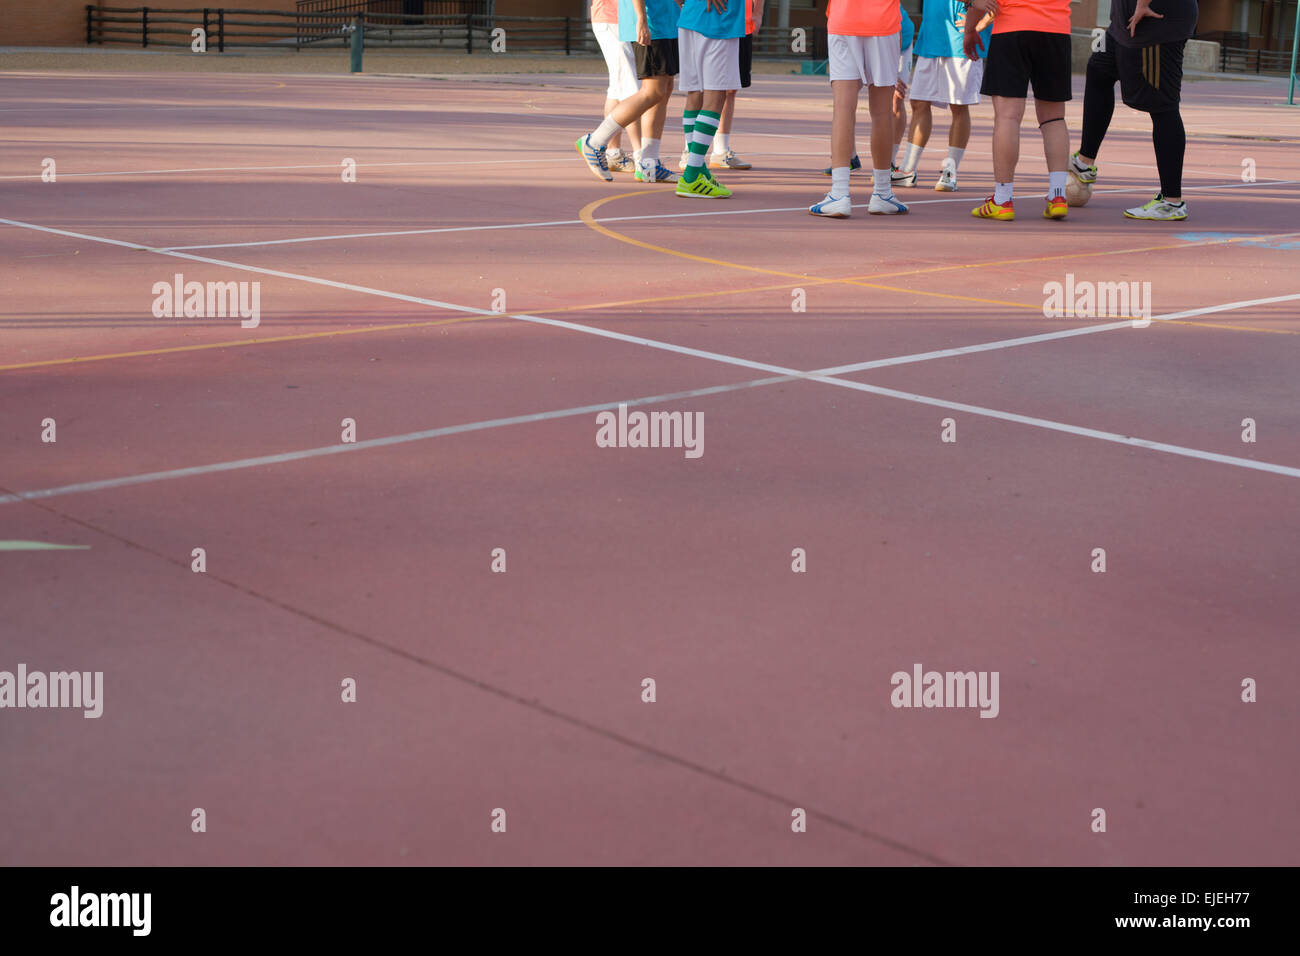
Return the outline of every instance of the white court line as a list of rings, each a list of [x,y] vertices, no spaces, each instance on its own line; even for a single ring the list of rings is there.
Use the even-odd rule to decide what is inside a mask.
[[[582,224],[582,219],[528,222],[345,234],[337,234],[241,242],[159,247],[147,247],[159,252],[228,248],[239,248],[367,238],[382,238],[455,232],[486,231],[575,225]],[[595,222],[604,223],[754,214],[806,212],[808,206],[746,209],[728,209],[686,213],[656,214],[596,218]],[[1237,188],[1300,183],[1296,181],[1257,181],[1253,183],[1230,183],[1205,186],[1185,187],[1184,191]],[[907,201],[907,206],[952,203],[978,203],[973,192],[966,196]],[[1093,195],[1150,193],[1150,186],[1131,187],[1094,190]],[[1265,233],[1259,237],[1280,237],[1300,234],[1296,233],[1273,234]],[[1228,240],[1212,240],[1203,244],[1214,244]]]
[[[1090,438],[1255,470],[1300,478],[1300,468],[1230,456],[977,406],[836,378],[818,371],[804,372],[589,326],[520,313],[503,313],[360,286],[339,281],[284,272],[179,252],[171,252],[19,221],[0,219],[0,223],[155,252],[163,255],[256,273],[274,276],[465,313],[506,318],[559,328],[736,366],[777,373],[776,380],[801,379]],[[1131,326],[1131,322],[1119,322],[986,344],[983,350]],[[106,480],[121,483],[136,483],[230,469],[232,463],[218,464]],[[1225,311],[1266,302],[1300,300],[1300,293],[1224,304],[1167,316]],[[22,492],[0,498],[0,504],[73,491],[48,488],[42,491]],[[362,443],[285,454],[302,456],[332,454]],[[576,414],[611,407],[607,404],[540,415]],[[280,459],[276,455],[240,461],[268,465]],[[369,441],[395,443],[414,438],[391,436]],[[466,431],[489,426],[480,423],[447,427]],[[411,434],[428,436],[450,432],[437,429]],[[87,485],[73,485],[66,489],[86,490]],[[753,387],[752,383],[740,383],[735,387]],[[942,355],[962,353],[947,349]],[[496,422],[516,423],[514,418]],[[901,364],[906,357],[900,357],[895,364]]]
[[[725,385],[603,403],[558,410],[443,427],[368,440],[198,466],[81,483],[34,491],[0,495],[0,504],[5,504],[195,476],[277,464],[371,448],[384,447],[450,435],[587,414],[617,408],[621,403],[630,406],[669,402],[795,380],[799,375],[772,377]]]
[[[143,170],[70,173],[58,172],[59,178],[81,178],[203,172],[248,171],[268,171],[328,168],[334,170],[341,169],[341,163],[221,167],[178,168]],[[492,161],[451,161],[373,162],[357,163],[358,168],[377,167],[399,167],[511,165],[519,165],[520,159]],[[0,175],[0,180],[40,179],[42,174]],[[571,162],[571,157],[558,157],[549,159],[529,159],[529,163],[548,163]]]

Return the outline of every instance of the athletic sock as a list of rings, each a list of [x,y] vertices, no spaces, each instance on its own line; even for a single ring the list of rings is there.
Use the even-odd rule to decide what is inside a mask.
[[[892,196],[891,169],[873,169],[873,193],[883,197],[888,198]]]
[[[698,110],[691,110],[687,109],[683,111],[683,129],[684,141],[683,152],[688,151],[691,142],[695,122],[698,115]]]
[[[1063,198],[1065,194],[1067,175],[1066,171],[1049,171],[1049,184],[1048,199]]]
[[[704,168],[705,161],[721,118],[719,113],[706,110],[699,110],[695,118],[691,139],[688,146],[689,150],[688,163],[683,177],[686,182],[692,182],[699,177]]]
[[[718,132],[714,138],[712,149],[713,156],[724,156],[729,150],[729,134]]]
[[[948,146],[948,160],[951,161],[954,172],[954,174],[960,162],[964,156],[965,148],[961,148]]]
[[[911,173],[916,170],[923,148],[922,146],[909,142],[902,167],[901,168],[903,172]]]
[[[642,145],[640,153],[642,160],[658,163],[660,155],[660,140],[656,138],[641,138]]]
[[[830,196],[835,199],[847,198],[850,194],[850,166],[833,167],[831,171],[832,184],[830,191]]]
[[[606,117],[602,122],[587,138],[588,145],[598,149],[605,147],[616,132],[623,128],[611,117]]]
[[[995,183],[994,202],[1000,205],[1013,201],[1013,182]]]

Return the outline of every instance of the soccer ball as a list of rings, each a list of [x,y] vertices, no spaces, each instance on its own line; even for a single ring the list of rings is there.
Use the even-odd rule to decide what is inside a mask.
[[[1081,182],[1073,170],[1069,170],[1065,190],[1067,204],[1071,207],[1081,207],[1087,204],[1092,194],[1092,184]]]

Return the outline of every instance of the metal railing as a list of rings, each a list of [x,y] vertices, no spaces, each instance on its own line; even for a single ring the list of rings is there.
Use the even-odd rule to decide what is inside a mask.
[[[1223,46],[1220,50],[1220,70],[1224,72],[1286,74],[1290,73],[1291,51],[1275,51]]]
[[[402,0],[304,0],[294,12],[240,8],[99,7],[86,4],[86,43],[185,48],[192,46],[194,28],[204,29],[209,51],[245,48],[343,47],[349,44],[357,17],[361,18],[364,45],[375,48],[447,49],[471,53],[503,51],[509,53],[556,54],[595,54],[600,51],[586,17],[505,17],[492,15],[493,0],[425,0],[425,9],[458,7],[489,12],[445,12],[410,14]],[[797,43],[792,31],[765,25],[754,38],[755,56],[800,60],[826,60],[827,38],[825,27],[807,27]]]

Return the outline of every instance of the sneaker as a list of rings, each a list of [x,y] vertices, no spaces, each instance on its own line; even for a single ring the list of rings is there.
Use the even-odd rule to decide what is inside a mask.
[[[972,210],[972,215],[977,218],[990,219],[1005,221],[1010,221],[1014,219],[1013,201],[1009,200],[1003,204],[997,204],[991,195],[982,205]]]
[[[1064,195],[1052,198],[1047,198],[1043,214],[1044,219],[1058,220],[1066,218],[1069,207],[1066,199]]]
[[[635,173],[635,178],[637,182],[658,183],[676,183],[679,179],[678,174],[672,172],[656,159],[652,161],[643,161]]]
[[[957,190],[956,169],[951,160],[945,160],[941,169],[941,174],[934,188],[937,192],[951,192]]]
[[[862,169],[862,165],[858,154],[853,154],[850,164],[850,172]],[[827,176],[832,175],[832,167],[827,167],[823,169],[823,174]]]
[[[1162,220],[1166,221],[1183,220],[1187,218],[1187,210],[1185,201],[1177,205],[1166,202],[1161,194],[1157,193],[1153,199],[1142,206],[1126,209],[1124,213],[1125,217],[1133,219],[1150,220]]]
[[[612,181],[613,177],[609,170],[606,158],[606,151],[603,147],[598,149],[588,144],[588,137],[584,135],[576,141],[575,147],[595,176],[606,181]]]
[[[908,213],[908,207],[899,201],[893,195],[885,196],[873,192],[868,209],[870,215],[895,215]]]
[[[711,168],[718,169],[730,169],[747,170],[752,168],[752,164],[741,160],[733,150],[727,150],[725,154],[721,156],[715,153],[712,155],[708,164]]]
[[[917,175],[916,171],[906,172],[895,166],[891,166],[891,184],[894,186],[911,188],[916,186],[917,179]]]
[[[689,149],[684,149],[680,156],[678,168],[683,171],[687,168],[690,154]]]
[[[680,197],[721,199],[730,198],[732,194],[730,190],[707,173],[703,173],[694,180],[688,183],[685,179],[678,179],[676,186],[676,195]]]
[[[632,156],[620,150],[609,149],[606,154],[607,166],[611,172],[624,172],[628,173],[635,172],[636,168],[636,163]]]
[[[828,193],[823,200],[809,207],[809,214],[830,218],[850,218],[852,206],[849,196],[834,198]]]
[[[1071,161],[1068,167],[1068,171],[1072,173],[1080,183],[1091,185],[1096,183],[1098,175],[1098,166],[1084,166],[1082,172],[1078,171],[1078,166],[1082,165],[1078,161],[1079,152],[1075,151],[1071,156]]]

